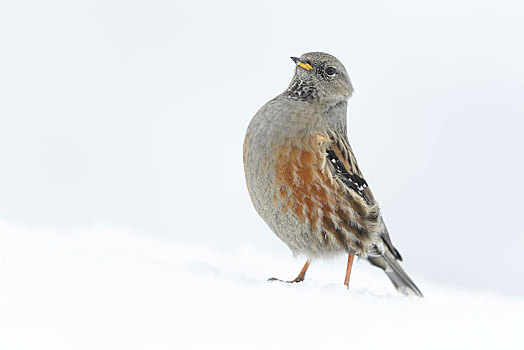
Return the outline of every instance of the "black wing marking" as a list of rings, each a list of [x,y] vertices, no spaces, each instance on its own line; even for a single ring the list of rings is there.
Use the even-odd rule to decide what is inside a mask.
[[[362,197],[365,198],[364,191],[368,186],[367,182],[361,177],[355,174],[350,174],[344,165],[340,160],[333,149],[327,146],[326,151],[326,155],[327,159],[334,169],[336,173],[345,184],[356,192]],[[353,166],[349,157],[348,158],[349,163],[350,161],[350,166]]]

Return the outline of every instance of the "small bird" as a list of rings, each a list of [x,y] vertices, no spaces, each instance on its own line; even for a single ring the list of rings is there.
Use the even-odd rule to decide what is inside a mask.
[[[404,294],[422,297],[422,293],[399,265],[403,258],[393,245],[376,201],[359,167],[347,137],[347,103],[354,90],[347,72],[341,61],[333,56],[322,52],[310,52],[299,57],[290,57],[296,65],[295,73],[287,89],[282,93],[262,106],[250,122],[245,137],[243,149],[244,168],[248,190],[255,209],[273,231],[291,250],[293,254],[307,257],[306,263],[296,279],[284,282],[294,283],[303,281],[310,263],[315,259],[347,253],[348,259],[344,284],[349,288],[350,273],[355,255],[368,260],[373,265],[383,269],[398,291]]]

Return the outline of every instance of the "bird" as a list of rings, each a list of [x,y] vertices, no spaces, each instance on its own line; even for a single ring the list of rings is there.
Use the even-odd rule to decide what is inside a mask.
[[[277,237],[285,243],[294,255],[306,257],[305,265],[294,280],[285,281],[275,278],[268,279],[291,283],[302,282],[311,263],[315,260],[343,254],[348,256],[344,284],[348,289],[354,256],[364,259],[384,271],[397,290],[404,295],[423,297],[422,293],[399,264],[402,257],[392,242],[377,202],[359,167],[347,135],[347,107],[354,90],[346,69],[336,57],[322,52],[308,52],[299,57],[290,57],[295,64],[295,73],[286,90],[262,106],[251,120],[246,131],[243,147],[243,165],[248,192],[255,209]]]

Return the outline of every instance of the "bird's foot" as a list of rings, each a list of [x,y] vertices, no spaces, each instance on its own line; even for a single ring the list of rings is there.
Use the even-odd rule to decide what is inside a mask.
[[[307,270],[311,262],[310,258],[309,260],[308,258],[305,264],[297,277],[293,280],[289,281],[281,280],[277,278],[273,277],[268,279],[269,282],[278,281],[288,283],[296,283],[304,281],[306,273]]]
[[[278,282],[291,283],[298,283],[304,281],[304,277],[301,277],[299,276],[293,280],[287,281],[289,280],[283,280],[273,277],[268,279],[269,282],[280,281]]]

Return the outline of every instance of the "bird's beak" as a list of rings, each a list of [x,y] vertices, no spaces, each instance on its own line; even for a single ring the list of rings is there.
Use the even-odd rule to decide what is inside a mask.
[[[307,60],[301,59],[297,57],[290,57],[295,63],[298,66],[309,71],[309,70],[313,70],[313,68],[309,62]]]

